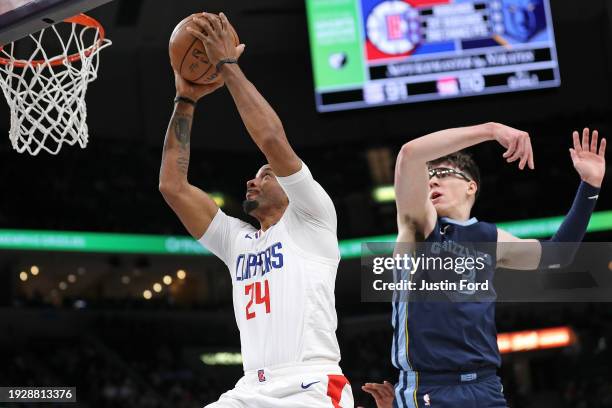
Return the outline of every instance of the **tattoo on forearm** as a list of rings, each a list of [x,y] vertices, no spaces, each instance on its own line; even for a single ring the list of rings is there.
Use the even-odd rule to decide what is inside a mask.
[[[188,153],[187,155],[181,155],[177,160],[177,166],[179,171],[184,174],[187,174],[190,160]]]
[[[173,142],[167,138],[164,143],[164,156],[167,149],[171,148],[174,143],[175,148],[178,141],[178,157],[176,161],[177,170],[181,173],[187,175],[190,159],[190,140],[192,121],[192,117],[188,115],[176,114],[172,120],[170,128],[173,130],[176,142]]]
[[[188,148],[190,143],[190,138],[192,118],[189,116],[177,115],[174,121],[174,126],[175,136],[180,145],[182,149]]]

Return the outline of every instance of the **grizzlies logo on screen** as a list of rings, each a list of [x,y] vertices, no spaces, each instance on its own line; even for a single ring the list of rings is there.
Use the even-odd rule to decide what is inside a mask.
[[[506,33],[520,41],[524,42],[528,40],[540,31],[546,27],[546,18],[544,0],[503,0],[503,12],[506,29]]]

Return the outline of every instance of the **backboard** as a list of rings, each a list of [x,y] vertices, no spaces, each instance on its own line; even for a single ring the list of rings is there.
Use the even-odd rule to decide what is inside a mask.
[[[10,43],[65,19],[100,6],[113,0],[0,0],[0,46]]]

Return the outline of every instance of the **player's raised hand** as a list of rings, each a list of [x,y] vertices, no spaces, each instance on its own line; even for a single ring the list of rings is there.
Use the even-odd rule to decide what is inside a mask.
[[[582,141],[578,131],[573,131],[573,141],[574,147],[569,149],[573,164],[578,173],[583,181],[595,187],[601,187],[606,168],[605,161],[606,138],[602,138],[598,149],[598,131],[594,130],[591,136],[589,128],[585,128],[582,133]]]
[[[209,84],[201,85],[190,82],[184,79],[176,71],[174,72],[175,76],[176,95],[181,97],[185,97],[190,99],[196,102],[203,97],[213,92],[223,86],[225,82],[220,81]]]
[[[493,134],[495,140],[507,149],[503,156],[509,164],[519,159],[519,167],[522,171],[527,164],[530,169],[534,169],[534,157],[529,134],[526,132],[500,124],[495,124]]]
[[[367,383],[362,386],[362,390],[370,394],[374,397],[377,407],[378,408],[392,408],[394,399],[394,386],[385,380],[382,384],[378,383]]]
[[[236,46],[234,36],[230,28],[230,24],[226,16],[222,12],[218,16],[208,13],[202,13],[200,17],[194,17],[193,21],[197,24],[201,31],[194,30],[190,27],[186,28],[193,36],[201,40],[204,45],[211,64],[216,65],[222,60],[237,60],[243,52],[245,45],[243,44]]]

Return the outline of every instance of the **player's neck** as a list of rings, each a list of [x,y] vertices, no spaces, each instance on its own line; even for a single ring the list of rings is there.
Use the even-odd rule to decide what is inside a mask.
[[[283,212],[276,212],[275,210],[275,212],[271,214],[267,214],[264,216],[258,216],[257,218],[260,224],[260,230],[263,232],[267,231],[268,229],[277,223],[281,218],[283,214]]]
[[[454,208],[449,211],[439,215],[441,217],[445,217],[458,221],[465,221],[469,220],[471,216],[469,208]]]

